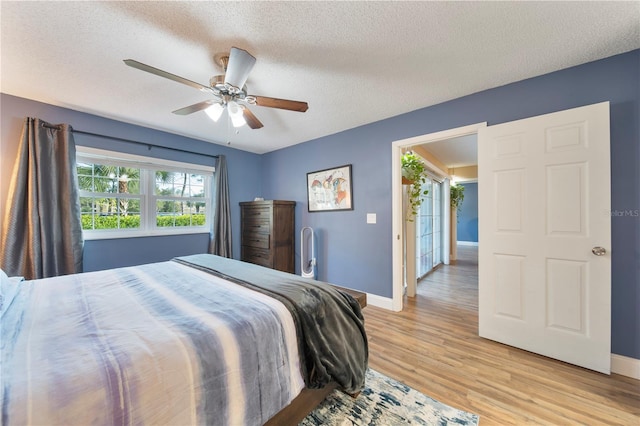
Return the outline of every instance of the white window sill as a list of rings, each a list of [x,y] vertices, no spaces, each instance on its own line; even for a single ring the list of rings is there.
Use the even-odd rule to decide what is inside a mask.
[[[209,230],[205,228],[174,229],[170,229],[147,231],[138,230],[126,231],[118,230],[108,231],[83,231],[83,239],[86,241],[94,240],[117,239],[163,236],[179,235],[198,234],[210,234]]]

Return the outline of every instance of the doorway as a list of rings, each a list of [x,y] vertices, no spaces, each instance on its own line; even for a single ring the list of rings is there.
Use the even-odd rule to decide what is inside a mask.
[[[402,204],[401,162],[402,150],[416,146],[454,138],[477,134],[479,129],[486,127],[488,123],[484,122],[401,140],[392,143],[392,217],[393,243],[392,247],[393,265],[393,272],[392,311],[401,311],[403,305],[404,283],[404,259],[403,255],[405,244],[403,233],[403,224],[404,218]],[[444,206],[442,217],[443,229],[447,230],[451,229],[451,215],[449,205],[449,180],[445,179],[442,186],[442,202]],[[450,247],[448,238],[443,238],[442,251],[443,262],[448,264]],[[426,160],[425,162],[429,169],[438,169],[435,165]]]

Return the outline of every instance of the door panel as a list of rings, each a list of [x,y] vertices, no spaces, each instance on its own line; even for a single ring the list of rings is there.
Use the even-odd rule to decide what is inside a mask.
[[[481,336],[530,351],[606,373],[610,371],[611,278],[610,247],[610,194],[609,103],[598,104],[488,127],[479,131],[478,159],[479,173],[479,330]],[[591,249],[597,246],[605,247],[607,254],[595,257]]]
[[[546,167],[547,195],[546,199],[547,235],[567,236],[572,235],[585,237],[586,225],[585,220],[587,216],[586,208],[587,164],[583,163],[571,164],[552,165]]]
[[[494,254],[494,262],[496,271],[495,280],[496,289],[495,294],[495,313],[499,316],[504,316],[520,320],[523,320],[523,265],[526,257],[513,255]]]
[[[588,307],[586,306],[587,284],[586,273],[588,266],[588,262],[580,262],[557,259],[547,259],[547,300],[548,304],[547,327],[556,329],[560,331],[569,331],[584,335],[586,331],[585,322]]]
[[[524,214],[525,208],[524,204],[525,176],[524,169],[518,169],[516,170],[509,170],[497,171],[494,175],[495,184],[496,216],[496,231],[502,233],[523,233]]]

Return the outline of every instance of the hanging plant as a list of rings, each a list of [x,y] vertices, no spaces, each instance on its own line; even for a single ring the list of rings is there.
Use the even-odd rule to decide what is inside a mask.
[[[426,182],[425,165],[418,156],[411,152],[407,152],[401,157],[402,165],[402,181],[403,185],[407,185],[408,205],[406,219],[411,222],[418,212],[424,196],[428,195],[428,190],[422,190],[422,185]]]
[[[452,184],[450,187],[450,205],[453,210],[458,210],[462,203],[464,199],[464,193],[465,187],[461,185]]]

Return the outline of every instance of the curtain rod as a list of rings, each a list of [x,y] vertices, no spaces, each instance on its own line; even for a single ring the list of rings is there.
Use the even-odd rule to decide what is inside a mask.
[[[76,133],[91,136],[124,142],[128,143],[132,143],[142,145],[146,145],[150,151],[152,147],[168,150],[185,153],[198,155],[215,158],[218,158],[218,155],[214,155],[210,154],[202,153],[176,148],[159,145],[146,142],[142,142],[130,139],[123,138],[106,135],[84,131],[78,130],[71,128],[72,133]],[[60,130],[59,126],[51,125],[47,125],[43,124],[44,127]]]

